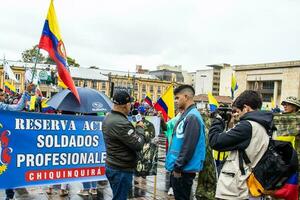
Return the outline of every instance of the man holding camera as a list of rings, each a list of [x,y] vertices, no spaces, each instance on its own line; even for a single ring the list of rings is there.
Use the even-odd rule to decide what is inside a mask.
[[[190,199],[191,189],[196,173],[202,170],[205,157],[205,129],[203,120],[193,101],[195,93],[194,88],[189,85],[181,85],[174,90],[175,102],[179,109],[183,111],[174,128],[171,142],[166,160],[166,169],[171,172],[171,183],[174,193],[175,200],[186,200]]]
[[[114,94],[113,99],[113,110],[108,114],[103,122],[103,126],[102,126],[107,153],[106,164],[106,175],[110,183],[113,193],[113,200],[126,200],[127,198],[128,192],[132,186],[133,173],[136,166],[137,160],[137,152],[141,150],[143,146],[145,141],[144,130],[144,125],[142,121],[137,122],[135,128],[132,124],[128,119],[127,116],[130,112],[132,99],[128,93],[123,90],[119,90]]]
[[[243,159],[248,155],[251,165],[255,166],[262,156],[268,147],[269,139],[267,132],[273,128],[272,125],[273,116],[271,112],[266,112],[260,111],[262,104],[262,100],[260,95],[258,92],[250,90],[246,90],[237,97],[233,104],[236,109],[236,111],[239,115],[239,122],[231,129],[224,132],[226,121],[218,114],[213,121],[209,133],[209,143],[212,149],[219,151],[230,151],[229,155],[223,164],[217,183],[216,198],[221,199],[248,199],[252,198],[249,194],[249,190],[246,181],[250,174],[249,166],[244,164]]]

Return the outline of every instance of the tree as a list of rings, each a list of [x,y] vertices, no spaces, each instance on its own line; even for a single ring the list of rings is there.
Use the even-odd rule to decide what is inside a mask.
[[[67,61],[69,66],[77,67],[81,66],[77,63],[76,64],[76,60],[71,58],[72,57],[67,56]]]
[[[36,62],[36,58],[37,58],[37,62],[39,63],[43,63],[45,61],[45,57],[41,54],[43,53],[38,52],[38,45],[33,46],[31,49],[28,49],[22,52],[22,61],[25,62]]]
[[[55,65],[55,63],[52,58],[48,55],[47,57],[44,57],[42,53],[39,52],[37,55],[38,49],[38,45],[36,45],[31,48],[32,49],[28,49],[24,51],[23,50],[22,57],[22,61],[25,62],[35,62],[37,56],[38,60],[38,63],[52,64]],[[77,67],[81,66],[76,62],[76,60],[72,58],[67,56],[67,61],[69,66]]]

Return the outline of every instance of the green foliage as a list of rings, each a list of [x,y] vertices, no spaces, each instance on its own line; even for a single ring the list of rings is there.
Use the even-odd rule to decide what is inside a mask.
[[[38,45],[36,45],[31,48],[31,49],[24,50],[22,54],[22,61],[25,62],[30,62],[34,63],[36,60],[36,56],[38,60],[36,61],[39,63],[51,64],[55,65],[55,63],[49,55],[46,57],[43,56],[42,53],[38,52]],[[72,58],[67,56],[67,61],[69,66],[77,67],[81,66],[76,62],[76,60]]]
[[[77,67],[81,66],[77,63],[76,64],[76,60],[68,56],[67,57],[67,61],[69,66]]]
[[[37,62],[40,63],[44,62],[45,58],[39,51],[38,53],[38,45],[33,46],[31,49],[28,49],[22,52],[22,61],[25,62],[35,62],[37,57]]]

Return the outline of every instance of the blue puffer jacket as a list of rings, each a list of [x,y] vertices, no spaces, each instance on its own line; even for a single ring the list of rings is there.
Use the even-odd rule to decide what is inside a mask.
[[[202,170],[205,157],[205,150],[206,146],[205,141],[205,128],[203,120],[199,112],[193,104],[184,112],[178,121],[174,129],[171,144],[167,155],[165,168],[169,171],[184,172],[197,172]]]

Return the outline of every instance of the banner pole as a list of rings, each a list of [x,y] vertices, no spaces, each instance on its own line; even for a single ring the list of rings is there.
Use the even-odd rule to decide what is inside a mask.
[[[154,188],[153,199],[155,200],[156,198],[156,193],[157,179],[157,175],[155,175],[154,178]]]

